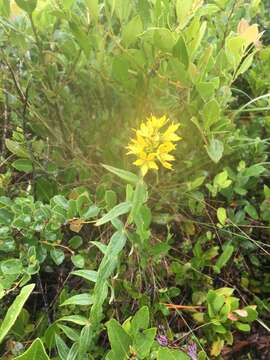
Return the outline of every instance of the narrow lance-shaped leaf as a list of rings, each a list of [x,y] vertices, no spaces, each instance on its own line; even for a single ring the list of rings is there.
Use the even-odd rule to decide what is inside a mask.
[[[63,302],[60,306],[75,305],[89,305],[93,304],[93,300],[91,295],[88,293],[83,293],[81,294],[75,295],[69,298]]]
[[[123,202],[117,205],[101,218],[100,219],[96,221],[95,225],[98,226],[100,226],[126,213],[131,209],[131,203],[129,202]]]
[[[96,330],[102,318],[103,304],[107,297],[108,291],[108,286],[107,281],[114,271],[117,265],[118,256],[124,247],[126,242],[126,234],[123,229],[118,231],[112,236],[108,245],[106,251],[104,258],[103,258],[98,270],[98,274],[93,294],[93,299],[94,303],[91,309],[90,314],[90,320],[92,334]]]
[[[5,316],[0,328],[0,343],[1,343],[10,330],[14,324],[22,309],[25,303],[29,297],[35,286],[35,284],[30,284],[24,287],[23,287],[20,293],[9,308]]]
[[[114,167],[107,165],[102,164],[103,167],[110,172],[114,174],[120,178],[128,183],[134,184],[136,185],[139,180],[139,177],[131,172]]]
[[[135,189],[133,198],[132,203],[132,207],[131,209],[129,221],[132,222],[134,218],[138,215],[139,212],[141,207],[145,201],[146,199],[147,192],[146,191],[146,186],[143,181],[142,178],[137,184]]]

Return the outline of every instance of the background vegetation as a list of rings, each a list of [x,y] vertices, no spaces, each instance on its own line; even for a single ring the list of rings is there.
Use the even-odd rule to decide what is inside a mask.
[[[270,70],[269,2],[264,0],[36,0],[0,0],[1,131],[0,186],[0,349],[1,359],[77,360],[94,359],[181,359],[267,359],[269,355],[269,291],[270,287],[269,256],[270,186],[269,182]],[[151,171],[142,179],[126,149],[134,130],[152,114],[158,118],[164,115],[181,127],[176,131],[182,139],[175,149],[174,170]]]

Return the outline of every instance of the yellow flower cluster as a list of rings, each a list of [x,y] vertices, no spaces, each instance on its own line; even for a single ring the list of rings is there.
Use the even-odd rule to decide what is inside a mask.
[[[175,133],[179,126],[179,124],[172,123],[164,129],[164,126],[168,124],[169,120],[166,116],[159,118],[152,116],[146,120],[148,121],[141,123],[139,130],[136,130],[136,135],[134,139],[132,139],[127,148],[129,150],[127,154],[131,154],[137,156],[138,159],[133,163],[137,166],[140,167],[142,176],[145,176],[149,169],[158,170],[157,162],[160,162],[162,166],[168,169],[172,169],[171,161],[175,160],[174,156],[170,154],[176,147],[175,142],[176,142],[182,139]]]

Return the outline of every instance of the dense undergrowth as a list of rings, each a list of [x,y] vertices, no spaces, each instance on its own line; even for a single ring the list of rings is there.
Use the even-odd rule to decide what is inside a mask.
[[[270,6],[267,0],[30,0],[0,0],[1,131],[0,184],[0,359],[74,360],[97,359],[115,360],[134,359],[180,360],[227,359],[269,359],[270,267],[269,257],[270,187],[269,178],[270,88]]]

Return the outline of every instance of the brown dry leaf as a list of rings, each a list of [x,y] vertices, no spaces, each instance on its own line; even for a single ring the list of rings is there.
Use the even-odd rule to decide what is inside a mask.
[[[82,228],[84,224],[84,221],[80,219],[71,219],[73,220],[69,220],[70,230],[74,232],[79,233]]]

